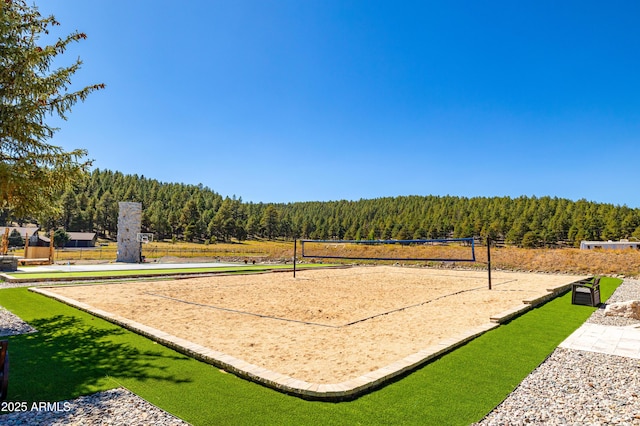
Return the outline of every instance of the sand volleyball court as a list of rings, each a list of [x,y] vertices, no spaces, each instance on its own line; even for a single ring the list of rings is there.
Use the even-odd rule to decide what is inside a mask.
[[[218,353],[224,354],[265,371],[313,385],[334,384],[357,380],[373,371],[379,370],[465,332],[491,323],[490,317],[522,308],[524,302],[539,300],[583,277],[579,276],[503,272],[492,272],[492,290],[487,289],[487,272],[382,266],[335,269],[315,269],[298,271],[295,279],[291,272],[218,276],[173,280],[49,287],[42,291],[88,310],[98,310],[150,327]]]

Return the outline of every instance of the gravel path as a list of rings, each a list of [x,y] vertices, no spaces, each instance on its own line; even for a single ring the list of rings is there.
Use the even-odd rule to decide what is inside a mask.
[[[478,424],[483,426],[543,424],[548,425],[640,425],[640,360],[589,352],[558,348],[512,392],[510,396]],[[17,412],[3,415],[0,420],[3,425],[124,425],[128,426],[147,425],[183,425],[187,424],[124,389],[119,388],[59,403],[53,410]],[[6,310],[0,308],[0,336],[31,332],[35,330]],[[640,280],[626,280],[609,299],[609,303],[631,300],[640,300]],[[640,325],[640,321],[626,318],[604,316],[604,309],[598,309],[587,322],[605,325],[619,326]]]
[[[551,354],[549,358],[528,376],[507,399],[478,424],[483,426],[544,424],[549,425],[640,425],[640,360],[636,359],[591,352],[558,348]],[[609,303],[640,299],[640,281],[626,280],[608,301]],[[587,322],[613,326],[625,326],[640,325],[640,321],[627,318],[604,316],[604,309],[598,309]]]

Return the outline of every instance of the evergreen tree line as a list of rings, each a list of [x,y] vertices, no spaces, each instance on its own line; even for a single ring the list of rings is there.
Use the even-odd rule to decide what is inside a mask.
[[[63,228],[68,231],[94,231],[107,238],[116,238],[119,201],[141,202],[143,207],[142,231],[153,233],[157,240],[167,239],[200,242],[242,240],[254,238],[275,239],[307,238],[312,239],[416,239],[431,238],[488,237],[527,247],[554,246],[558,244],[578,245],[581,240],[617,240],[623,238],[640,239],[640,209],[594,202],[546,197],[499,197],[405,196],[353,201],[306,202],[280,204],[243,202],[241,198],[223,196],[204,186],[161,182],[141,176],[96,169],[74,188],[62,194],[62,211],[54,216],[16,220],[37,222],[45,229]]]

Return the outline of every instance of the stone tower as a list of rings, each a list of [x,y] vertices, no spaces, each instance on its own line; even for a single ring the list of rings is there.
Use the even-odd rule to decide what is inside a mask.
[[[136,263],[141,261],[141,243],[137,241],[137,235],[141,232],[142,204],[137,202],[119,202],[118,232],[117,233],[117,262]]]

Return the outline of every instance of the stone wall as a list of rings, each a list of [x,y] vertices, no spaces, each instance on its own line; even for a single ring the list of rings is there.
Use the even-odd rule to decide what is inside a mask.
[[[0,271],[6,271],[10,272],[13,271],[17,271],[18,267],[18,257],[10,255],[0,255]]]
[[[141,259],[141,243],[137,241],[137,236],[141,230],[142,208],[141,203],[135,202],[119,202],[118,232],[117,235],[117,262],[138,263]]]

